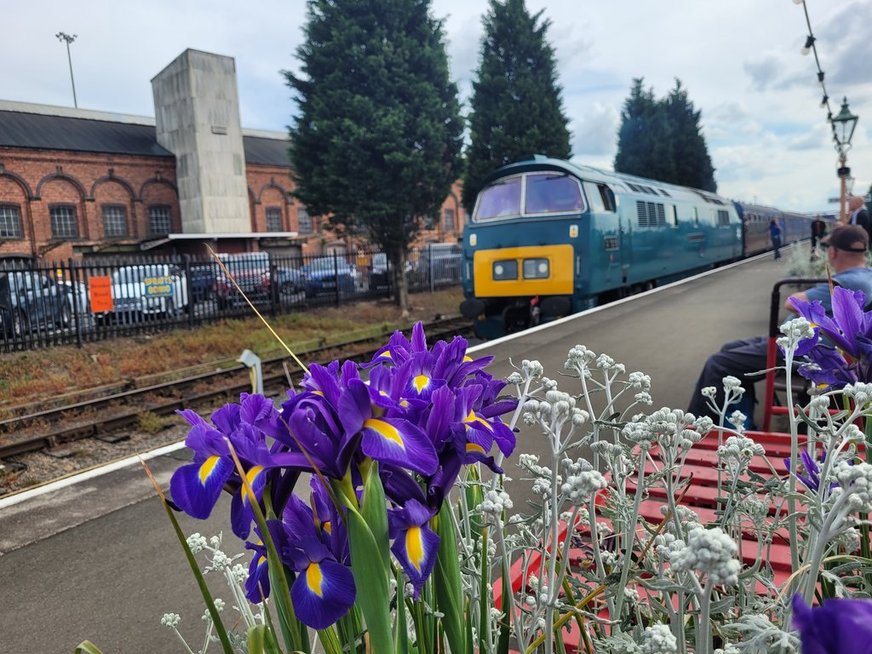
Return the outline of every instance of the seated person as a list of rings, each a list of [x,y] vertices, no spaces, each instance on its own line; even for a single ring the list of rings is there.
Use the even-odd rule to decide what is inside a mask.
[[[741,402],[727,411],[727,416],[738,408],[751,420],[755,403],[754,379],[747,379],[745,375],[766,370],[768,337],[762,336],[725,343],[719,351],[708,358],[701,372],[687,411],[697,416],[706,415],[717,421],[719,417],[708,406],[708,400],[700,393],[704,387],[716,387],[715,404],[721,406],[724,400],[722,379],[727,376],[733,376],[739,379],[746,390]],[[866,253],[870,243],[866,229],[858,225],[839,225],[827,236],[821,239],[821,245],[826,249],[829,268],[833,271],[833,284],[852,290],[861,290],[865,295],[868,302],[872,302],[872,270],[866,265]],[[831,313],[831,301],[828,283],[821,283],[808,290],[790,295],[784,306],[791,312],[790,298],[808,301],[821,301],[827,313]],[[783,365],[784,361],[779,351],[778,363]],[[754,428],[747,421],[745,427]]]

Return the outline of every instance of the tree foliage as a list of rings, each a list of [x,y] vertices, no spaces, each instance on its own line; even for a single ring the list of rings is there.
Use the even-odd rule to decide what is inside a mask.
[[[290,129],[290,155],[296,186],[295,194],[313,215],[328,215],[335,229],[362,233],[389,254],[395,270],[402,270],[408,246],[419,232],[422,218],[436,214],[459,174],[463,127],[455,84],[450,80],[442,22],[431,17],[430,0],[308,0],[304,42],[297,50],[301,73],[283,72],[299,106]],[[405,303],[405,286],[403,282],[400,302]]]
[[[665,100],[658,100],[654,97],[653,90],[644,88],[642,78],[634,79],[629,96],[625,102],[621,115],[622,121],[618,136],[618,148],[614,164],[616,171],[715,192],[717,188],[714,178],[714,170],[700,126],[701,111],[696,111],[679,79]]]
[[[571,158],[570,134],[558,84],[554,51],[546,39],[550,21],[542,19],[542,12],[531,15],[523,0],[489,0],[489,10],[483,19],[484,33],[480,53],[480,60],[471,100],[470,141],[466,154],[463,201],[468,211],[472,210],[478,191],[482,188],[484,178],[496,168],[538,153],[562,159]]]

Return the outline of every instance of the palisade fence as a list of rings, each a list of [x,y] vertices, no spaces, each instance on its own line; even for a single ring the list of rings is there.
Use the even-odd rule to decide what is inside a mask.
[[[82,344],[119,336],[150,333],[184,327],[190,328],[227,318],[252,316],[250,308],[222,269],[213,259],[184,256],[152,257],[113,256],[35,265],[0,261],[0,352],[67,344]],[[313,256],[282,256],[264,252],[218,256],[246,295],[266,316],[366,299],[385,298],[393,295],[393,272],[385,254],[376,250]],[[410,292],[422,292],[459,284],[461,272],[459,247],[448,248],[411,250],[406,272]]]

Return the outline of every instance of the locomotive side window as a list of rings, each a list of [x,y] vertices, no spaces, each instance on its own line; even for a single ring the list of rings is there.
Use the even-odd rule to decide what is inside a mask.
[[[730,222],[729,219],[729,215],[728,211],[724,210],[717,210],[718,226],[721,227],[729,227]]]
[[[592,182],[583,182],[583,186],[590,209],[593,213],[611,212],[615,212],[615,197],[613,192],[606,184],[596,184]]]
[[[549,174],[528,174],[526,181],[526,199],[525,214],[560,213],[575,213],[584,211],[585,207],[580,186],[577,180],[566,175]]]
[[[521,176],[515,176],[500,180],[483,189],[479,196],[474,215],[474,221],[478,222],[516,216],[520,216],[521,196]]]

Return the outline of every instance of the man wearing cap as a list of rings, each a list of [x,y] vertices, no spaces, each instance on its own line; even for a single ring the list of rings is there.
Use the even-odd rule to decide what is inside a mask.
[[[866,208],[864,198],[857,196],[850,196],[848,199],[848,211],[850,211],[850,215],[847,222],[852,225],[861,225],[872,238],[872,221]]]
[[[708,407],[708,400],[700,393],[704,387],[716,387],[715,403],[719,406],[723,403],[723,377],[730,376],[738,378],[746,390],[741,402],[728,409],[727,415],[737,408],[748,417],[745,427],[753,429],[752,419],[755,402],[754,379],[744,376],[762,371],[766,368],[768,337],[756,337],[729,342],[708,358],[699,377],[688,408],[690,413],[718,418]],[[869,245],[869,237],[865,229],[859,225],[836,225],[820,242],[827,252],[827,259],[834,284],[851,290],[864,292],[868,306],[872,302],[872,270],[866,265],[866,255]],[[790,297],[807,301],[820,301],[828,314],[832,309],[830,291],[827,283],[821,283],[805,291],[792,294],[785,303],[785,307],[790,311]],[[784,363],[779,352],[779,363]]]

